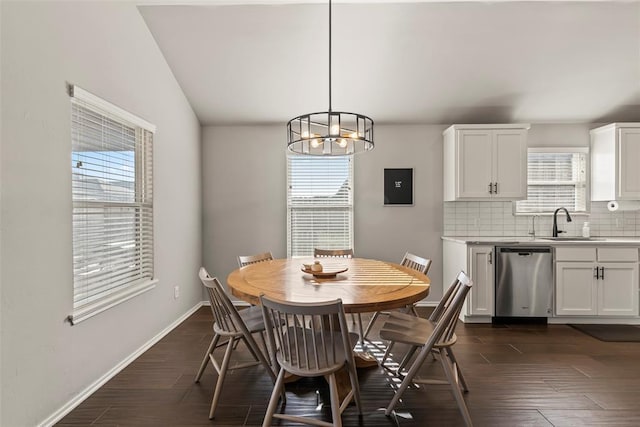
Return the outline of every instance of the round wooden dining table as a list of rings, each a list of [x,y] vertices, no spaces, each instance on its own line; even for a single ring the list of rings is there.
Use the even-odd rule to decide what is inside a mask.
[[[309,303],[332,300],[341,298],[346,313],[359,313],[380,311],[404,307],[425,298],[429,293],[430,280],[427,276],[415,270],[393,263],[371,259],[355,258],[329,258],[315,259],[322,262],[324,277],[317,277],[303,270],[303,264],[313,264],[314,258],[297,258],[277,259],[251,264],[235,270],[228,275],[227,282],[232,294],[236,297],[255,305],[260,305],[260,295],[295,303]],[[333,272],[339,272],[334,276],[329,276]]]
[[[309,303],[341,299],[346,313],[373,312],[405,307],[428,296],[430,285],[429,277],[417,271],[397,264],[377,260],[357,258],[300,258],[275,259],[251,264],[232,271],[226,279],[232,294],[236,297],[255,305],[260,305],[260,295],[295,303]],[[350,386],[348,373],[344,369],[336,374],[338,392],[341,401],[347,394]],[[367,367],[378,366],[375,358],[364,351],[354,352],[356,367]],[[316,276],[303,270],[303,264],[312,264],[319,260],[323,267],[323,277]],[[361,344],[365,340],[360,329]],[[294,375],[286,382],[297,380]]]

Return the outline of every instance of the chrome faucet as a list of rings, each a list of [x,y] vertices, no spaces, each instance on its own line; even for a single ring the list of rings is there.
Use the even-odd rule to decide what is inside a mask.
[[[532,221],[532,226],[531,230],[528,234],[532,236],[532,239],[535,239],[536,237],[535,222],[537,217],[539,216],[535,215],[534,215],[531,217]]]
[[[566,214],[566,221],[568,222],[572,222],[572,219],[567,209],[563,207],[556,209],[553,215],[553,229],[552,236],[557,238],[559,233],[564,233],[567,231],[559,231],[557,225],[557,215],[560,210],[564,210]]]

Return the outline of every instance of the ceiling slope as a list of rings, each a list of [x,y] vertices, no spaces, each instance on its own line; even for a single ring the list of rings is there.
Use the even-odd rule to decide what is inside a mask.
[[[622,2],[555,2],[339,3],[333,5],[332,106],[335,111],[354,111],[371,116],[377,123],[412,123],[433,124],[511,122],[552,123],[596,123],[612,121],[640,121],[640,1]],[[328,8],[326,4],[286,4],[139,6],[140,12],[198,117],[203,125],[283,123],[300,114],[328,109]]]

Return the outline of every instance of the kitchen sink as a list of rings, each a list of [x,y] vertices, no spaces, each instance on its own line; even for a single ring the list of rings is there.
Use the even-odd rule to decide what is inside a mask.
[[[541,238],[542,240],[559,241],[602,241],[606,239],[602,238],[590,237],[570,236],[565,236],[561,237],[549,237]]]

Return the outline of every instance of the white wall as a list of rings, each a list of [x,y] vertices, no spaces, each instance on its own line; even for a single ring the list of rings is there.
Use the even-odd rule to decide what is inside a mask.
[[[589,130],[598,127],[597,125],[581,124],[532,124],[527,137],[527,143],[528,147],[589,147],[590,143],[590,139]]]
[[[225,282],[229,273],[237,267],[236,255],[272,251],[276,257],[286,257],[286,134],[284,123],[276,126],[209,127],[203,128],[203,260],[207,268]],[[355,249],[357,256],[399,262],[407,250],[434,260],[430,275],[434,285],[429,300],[438,300],[441,294],[442,172],[442,126],[376,126],[376,149],[355,156],[355,216]],[[383,172],[384,168],[414,168],[414,207],[392,207],[383,205]]]
[[[32,426],[44,420],[203,299],[197,278],[197,269],[201,262],[201,176],[199,123],[137,10],[133,4],[121,2],[1,2],[2,143],[1,148],[1,259],[0,268],[2,412],[0,426]],[[70,104],[65,82],[74,83],[157,125],[158,130],[154,141],[155,173],[155,272],[159,282],[155,289],[75,326],[64,321],[72,309],[72,276],[70,134]],[[181,285],[181,298],[173,300],[173,285]]]
[[[374,150],[356,157],[355,170],[355,214],[354,218],[355,232],[355,249],[358,256],[395,262],[399,262],[406,251],[434,260],[429,274],[432,284],[428,301],[439,301],[442,294],[442,252],[441,239],[443,227],[442,214],[443,209],[442,132],[446,126],[383,126],[378,125],[375,130],[376,146]],[[384,168],[414,168],[414,206],[384,206],[383,201],[383,184]],[[444,278],[448,282],[454,278]]]
[[[203,262],[209,273],[218,277],[225,285],[228,274],[237,267],[237,256],[271,251],[275,257],[286,257],[286,138],[285,125],[279,126],[228,126],[204,127],[202,134],[203,216]]]

